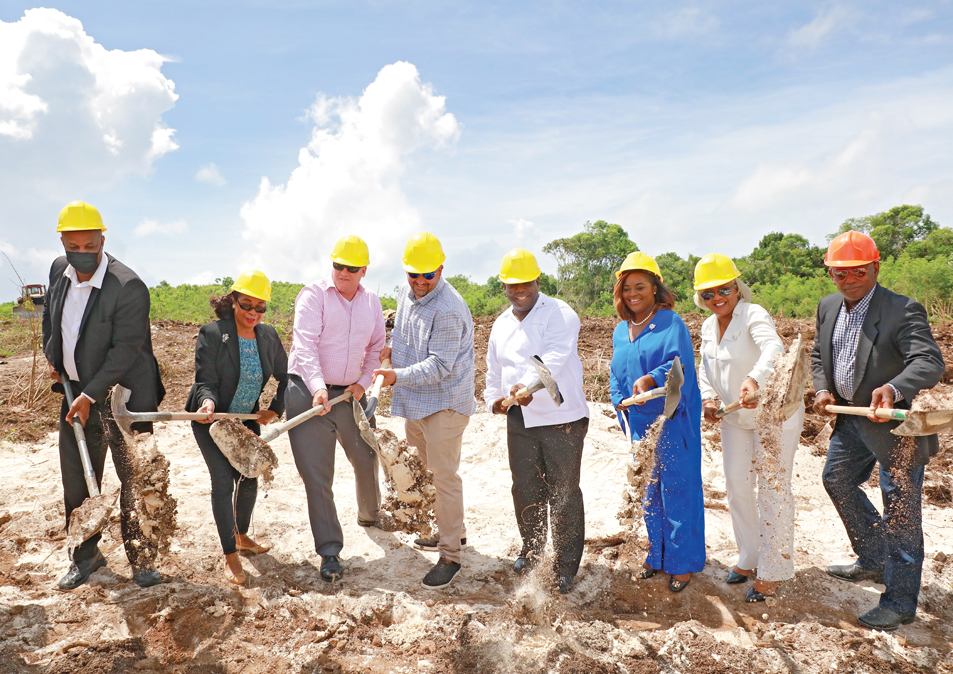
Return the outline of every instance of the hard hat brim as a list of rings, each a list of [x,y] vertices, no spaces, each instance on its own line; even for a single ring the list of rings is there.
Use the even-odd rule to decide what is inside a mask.
[[[107,228],[103,226],[99,227],[84,227],[62,226],[62,225],[57,227],[56,231],[59,232],[84,231],[97,231],[106,232]]]
[[[266,297],[235,286],[231,286],[230,290],[253,298],[262,300],[267,302],[270,301],[270,295]]]
[[[343,265],[347,266],[360,267],[364,267],[369,266],[369,261],[357,262],[346,259],[340,256],[336,256],[332,255],[330,258],[332,262],[336,262]]]
[[[701,291],[720,286],[725,284],[740,277],[740,274],[712,280],[698,284],[693,284],[693,289],[697,291]]]
[[[442,262],[435,267],[428,269],[418,268],[408,264],[403,264],[403,268],[406,272],[422,274],[434,272],[441,266]]]
[[[509,277],[507,278],[499,277],[501,282],[506,285],[510,285],[517,284],[526,283],[534,281],[540,278],[541,274],[535,276],[531,278],[515,278]]]
[[[656,273],[654,270],[646,268],[640,267],[635,268],[629,268],[621,269],[616,272],[616,277],[617,279],[621,278],[624,274],[632,272],[641,272],[650,274],[658,278],[659,282],[664,283],[664,279],[660,273]]]
[[[856,260],[843,260],[825,261],[825,265],[828,267],[847,268],[866,266],[873,262],[877,262],[879,259],[869,260],[864,261]]]

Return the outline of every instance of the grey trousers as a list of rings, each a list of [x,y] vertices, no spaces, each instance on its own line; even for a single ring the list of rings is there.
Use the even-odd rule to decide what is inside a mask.
[[[343,534],[334,502],[332,489],[336,441],[340,443],[355,472],[358,518],[364,521],[377,521],[380,502],[378,459],[373,449],[362,439],[354,419],[351,403],[347,401],[333,406],[327,415],[314,417],[290,430],[289,436],[296,467],[304,483],[307,497],[309,517],[317,554],[322,556],[339,555],[343,547]],[[285,397],[288,418],[295,417],[311,408],[313,397],[306,384],[296,375],[291,375]],[[328,386],[329,399],[343,393],[344,387]],[[362,397],[361,405],[366,407],[366,399]]]

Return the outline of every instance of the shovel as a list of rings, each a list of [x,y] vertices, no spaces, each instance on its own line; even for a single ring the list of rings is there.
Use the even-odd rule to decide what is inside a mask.
[[[187,420],[200,421],[207,419],[209,414],[181,412],[129,412],[126,406],[131,395],[130,390],[116,383],[112,390],[111,405],[112,414],[118,426],[129,436],[133,433],[131,426],[133,423],[144,422],[169,421],[183,421]],[[213,413],[212,418],[216,420],[230,418],[249,420],[259,419],[259,414]]]
[[[953,433],[953,410],[947,409],[924,411],[918,411],[880,408],[874,411],[875,416],[882,419],[904,422],[890,432],[899,436],[925,436],[939,433],[948,434]],[[869,408],[849,406],[826,405],[826,411],[833,414],[846,414],[866,417],[870,412]]]
[[[665,396],[663,415],[668,419],[672,419],[681,397],[681,387],[685,380],[683,367],[680,362],[680,358],[676,355],[665,385],[623,400],[618,405],[617,410]]]
[[[353,416],[362,437],[378,456],[380,464],[384,471],[386,478],[390,479],[391,475],[389,463],[385,459],[381,451],[374,429],[370,427],[368,416],[357,399],[352,399]]]
[[[346,392],[329,401],[327,405],[318,405],[284,422],[266,425],[259,437],[242,424],[233,421],[235,415],[230,415],[231,419],[224,419],[213,423],[210,429],[210,435],[234,468],[247,477],[256,477],[278,463],[273,451],[267,443],[273,440],[283,433],[317,415],[328,408],[351,397],[351,391]]]
[[[539,379],[528,387],[521,389],[514,395],[506,398],[500,403],[504,410],[519,400],[530,396],[541,389],[545,388],[558,408],[562,403],[563,399],[557,385],[550,372],[539,356],[535,355],[530,359],[537,372]]]
[[[367,405],[366,410],[362,409],[362,412],[366,420],[369,420],[376,410],[383,382],[384,376],[379,374],[375,379],[370,394],[367,399]],[[381,369],[388,369],[391,365],[391,360],[387,358],[381,362]]]
[[[807,371],[806,345],[800,333],[789,349],[789,353],[796,354],[794,366],[791,371],[789,379],[783,382],[785,392],[780,410],[781,418],[785,421],[789,420],[803,404],[803,400]],[[721,418],[741,408],[741,401],[736,401],[728,405],[724,405],[713,415],[717,418]],[[760,390],[746,396],[743,402],[752,403],[760,401]]]
[[[79,418],[74,415],[72,425],[78,447],[89,496],[81,505],[72,511],[68,528],[68,548],[71,550],[101,531],[105,526],[114,507],[115,500],[101,495],[89,453],[82,424]],[[68,407],[72,407],[74,399],[68,374],[60,373]]]

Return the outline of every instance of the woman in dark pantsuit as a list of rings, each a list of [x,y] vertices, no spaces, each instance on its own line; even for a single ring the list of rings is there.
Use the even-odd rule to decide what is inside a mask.
[[[238,552],[262,553],[270,549],[270,545],[255,543],[247,534],[257,495],[257,478],[245,478],[232,466],[211,437],[208,426],[213,412],[252,413],[259,411],[259,398],[267,381],[273,376],[278,381],[278,389],[267,410],[259,413],[259,420],[243,422],[253,433],[260,434],[260,423],[268,423],[284,413],[284,393],[288,382],[287,355],[275,329],[260,322],[272,293],[270,283],[262,272],[253,270],[240,275],[227,295],[209,300],[219,319],[202,327],[196,342],[195,381],[186,404],[187,411],[209,413],[210,419],[192,423],[192,429],[210,472],[212,510],[225,556],[224,570],[227,581],[236,584],[245,583],[245,578]]]

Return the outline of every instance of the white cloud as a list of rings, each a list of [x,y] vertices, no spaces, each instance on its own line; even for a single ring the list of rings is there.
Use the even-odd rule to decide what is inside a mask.
[[[66,203],[77,193],[106,186],[128,173],[146,174],[155,159],[178,148],[173,138],[174,130],[164,125],[161,115],[175,105],[174,83],[160,73],[165,58],[148,48],[134,51],[108,50],[86,33],[80,21],[52,8],[28,9],[19,21],[8,23],[0,21],[0,179],[0,189],[21,198],[28,193]]]
[[[808,23],[792,31],[789,35],[788,42],[796,47],[816,48],[829,36],[852,25],[856,18],[855,13],[847,7],[840,5],[834,5],[821,11]]]
[[[158,221],[150,219],[143,219],[139,225],[135,228],[134,232],[136,236],[141,237],[156,235],[182,234],[188,231],[188,226],[185,220],[178,220],[166,223],[159,223]]]
[[[538,237],[541,233],[532,221],[527,220],[523,218],[517,218],[505,221],[513,227],[512,231],[514,236],[517,240],[524,241],[530,238]]]
[[[198,181],[217,186],[222,186],[226,184],[226,180],[222,176],[218,167],[215,163],[209,163],[209,164],[200,168],[196,175]]]
[[[211,271],[205,270],[194,275],[185,281],[185,283],[195,285],[207,285],[212,283],[220,276]]]
[[[339,237],[354,232],[369,244],[372,270],[377,277],[399,268],[399,253],[408,237],[422,228],[420,215],[404,195],[400,182],[412,154],[423,147],[442,148],[455,144],[461,128],[453,114],[446,112],[445,98],[435,94],[431,85],[421,82],[416,66],[402,61],[384,67],[358,99],[318,97],[306,115],[314,124],[309,145],[298,152],[298,164],[285,184],[275,185],[263,177],[257,196],[242,206],[240,214],[245,224],[244,239],[257,242],[258,253],[243,260],[244,265],[260,268],[270,275],[278,273],[288,278],[312,279],[326,273],[331,246]]]

